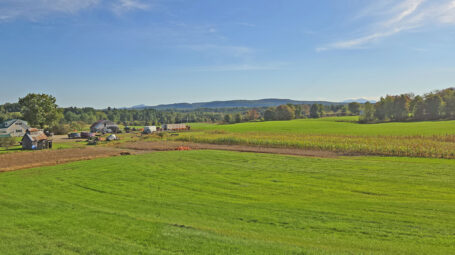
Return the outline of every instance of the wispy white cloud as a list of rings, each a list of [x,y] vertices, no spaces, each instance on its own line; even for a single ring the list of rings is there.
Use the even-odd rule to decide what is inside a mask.
[[[398,24],[411,15],[416,12],[416,11],[419,7],[424,1],[425,0],[406,0],[400,4],[395,8],[398,12],[395,16],[385,22],[384,26],[394,26]]]
[[[119,0],[115,2],[114,1],[113,8],[114,12],[118,14],[121,14],[128,11],[139,10],[147,10],[151,8],[151,4],[140,0]]]
[[[116,13],[122,13],[126,11],[137,10],[145,10],[151,7],[150,1],[142,0],[0,0],[0,21],[5,21],[17,19],[21,19],[36,20],[43,17],[54,14],[74,14],[86,9],[97,8],[101,8],[110,9]]]
[[[2,0],[0,3],[0,20],[8,20],[18,18],[24,18],[34,20],[45,15],[52,13],[69,13],[67,14],[75,13],[81,10],[95,6],[99,4],[101,0],[81,0],[77,1],[71,0],[52,0],[54,1],[46,0]]]
[[[339,41],[321,46],[315,49],[319,52],[336,49],[356,49],[365,47],[374,42],[400,33],[406,31],[432,25],[445,24],[455,25],[455,0],[404,0],[397,3],[397,1],[387,1],[381,5],[375,5],[376,9],[368,6],[364,12],[356,17],[359,19],[369,18],[375,20],[371,24],[367,24],[368,30],[364,35],[351,39]]]

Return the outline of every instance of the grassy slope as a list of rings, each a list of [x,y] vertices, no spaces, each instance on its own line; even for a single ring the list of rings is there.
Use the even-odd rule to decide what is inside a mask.
[[[254,132],[269,133],[304,134],[313,135],[311,134],[324,135],[348,135],[371,136],[403,136],[424,135],[428,136],[437,135],[455,134],[455,121],[437,121],[415,122],[399,122],[372,124],[362,124],[354,123],[359,117],[331,117],[333,118],[309,119],[304,119],[288,121],[253,122],[229,125],[216,125],[200,123],[192,124],[192,128],[198,130],[224,130],[229,132],[242,133]]]
[[[292,254],[305,252],[305,254],[418,254],[447,254],[455,252],[454,230],[455,226],[455,162],[448,160],[396,158],[356,158],[322,159],[260,154],[213,151],[189,151],[185,152],[164,152],[134,156],[109,158],[0,174],[0,254],[22,254],[72,254],[81,253],[104,254],[192,254]]]

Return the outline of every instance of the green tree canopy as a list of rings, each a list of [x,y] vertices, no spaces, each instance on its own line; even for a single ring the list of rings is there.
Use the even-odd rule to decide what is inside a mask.
[[[366,102],[364,106],[364,110],[362,115],[361,117],[361,121],[364,122],[369,122],[374,121],[375,115],[375,109],[374,105],[368,102]]]
[[[276,116],[274,108],[270,108],[266,110],[264,114],[264,119],[267,121],[275,120],[275,114]]]
[[[426,109],[426,113],[429,119],[438,119],[443,106],[443,101],[440,95],[436,94],[429,94],[428,96],[427,94],[425,101]]]
[[[46,126],[51,126],[56,124],[63,116],[62,112],[57,108],[56,102],[56,98],[50,95],[44,94],[29,94],[23,98],[19,98],[19,104],[21,107],[21,112],[24,119],[32,126],[38,126],[43,129]]]
[[[352,102],[348,104],[348,109],[351,113],[355,115],[359,115],[360,113],[360,107],[361,107],[360,103],[356,102]]]
[[[317,104],[313,104],[310,109],[310,117],[313,118],[317,118],[321,117],[321,108],[322,108],[321,106]]]
[[[224,121],[227,123],[232,123],[233,122],[233,118],[231,114],[226,114],[224,117]]]
[[[281,120],[290,120],[295,118],[295,109],[291,108],[289,105],[281,105],[276,108],[276,119]]]

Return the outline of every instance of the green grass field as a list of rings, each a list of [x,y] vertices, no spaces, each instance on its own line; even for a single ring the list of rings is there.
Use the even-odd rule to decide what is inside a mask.
[[[0,254],[401,254],[455,254],[455,160],[359,157],[327,159],[216,151],[186,151],[181,152],[166,152],[84,161],[51,167],[39,168],[0,174]]]
[[[250,122],[228,125],[218,125],[203,123],[199,123],[191,124],[193,130],[223,130],[228,132],[241,133],[247,133],[256,132],[278,134],[276,133],[289,134],[312,135],[344,135],[367,136],[422,136],[445,135],[455,135],[455,121],[436,121],[414,122],[396,122],[373,124],[361,124],[357,123],[358,117],[355,116],[351,117],[333,117],[317,119],[304,119],[285,121]]]
[[[183,134],[176,140],[205,143],[246,145],[272,147],[279,147],[303,149],[331,151],[352,154],[392,156],[422,157],[439,158],[455,158],[455,121],[446,121],[368,124],[359,124],[355,122],[357,117],[337,117],[333,118],[310,119],[286,121],[256,122],[227,125],[205,124],[194,124],[192,128],[193,132]]]

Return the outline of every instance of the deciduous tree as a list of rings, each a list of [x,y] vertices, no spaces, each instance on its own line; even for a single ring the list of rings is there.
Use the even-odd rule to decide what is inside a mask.
[[[43,129],[46,126],[51,126],[57,123],[63,116],[62,112],[57,107],[56,102],[56,98],[50,95],[44,94],[29,94],[23,98],[19,98],[19,103],[21,107],[21,112],[24,119],[32,126],[38,126]]]
[[[281,120],[291,120],[295,118],[295,109],[292,109],[290,106],[286,105],[281,105],[277,107],[276,112],[276,119]]]
[[[356,102],[352,102],[348,104],[348,109],[351,113],[355,115],[359,115],[360,113],[360,107],[361,107],[360,103]]]
[[[310,117],[313,118],[317,118],[321,117],[321,112],[320,105],[316,104],[313,104],[310,109]]]

